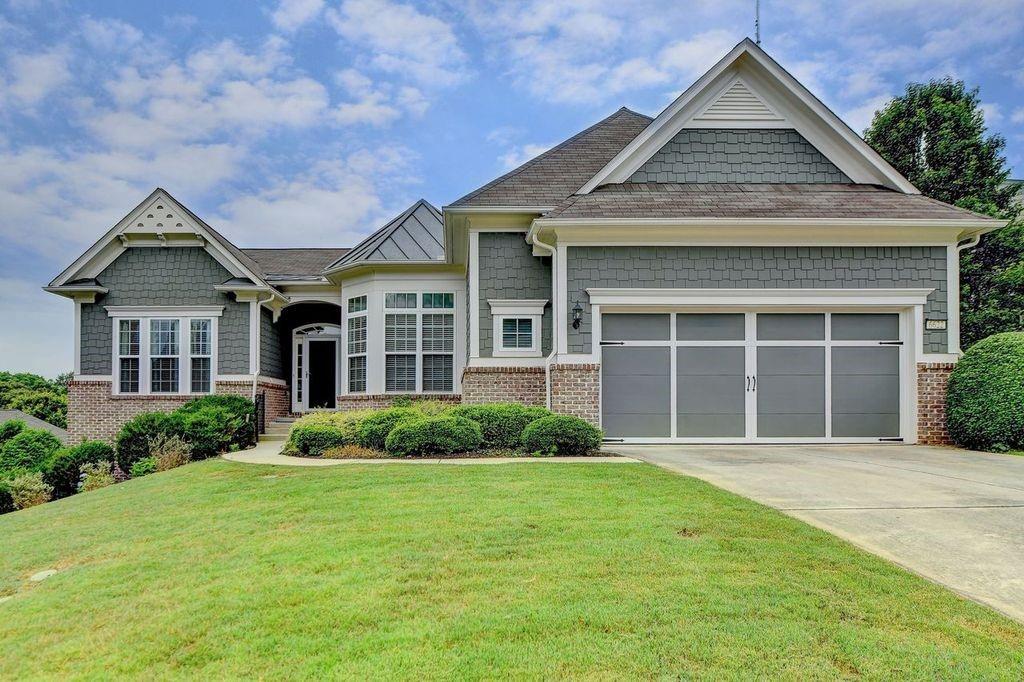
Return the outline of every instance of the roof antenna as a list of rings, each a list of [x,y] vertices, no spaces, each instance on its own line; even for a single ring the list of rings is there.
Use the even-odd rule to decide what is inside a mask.
[[[759,46],[761,42],[760,33],[760,0],[755,0],[755,43]]]

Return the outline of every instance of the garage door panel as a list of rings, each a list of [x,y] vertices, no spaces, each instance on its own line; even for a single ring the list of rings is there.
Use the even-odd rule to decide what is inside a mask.
[[[665,437],[671,435],[670,397],[671,383],[671,349],[667,347],[646,348],[642,347],[604,347],[602,355],[602,425],[608,437]]]
[[[887,437],[898,437],[900,430],[900,418],[898,413],[881,413],[877,414],[833,414],[832,421],[832,436],[849,438],[856,437],[876,438]]]
[[[877,375],[899,375],[899,351],[897,347],[891,346],[874,346],[870,347],[856,347],[832,348],[832,370],[834,375],[856,375],[860,374]]]
[[[677,314],[677,339],[682,341],[689,340],[745,340],[745,316],[741,314],[729,313],[725,314]]]
[[[821,313],[797,313],[793,314],[759,313],[756,319],[757,340],[824,340],[825,316]]]
[[[886,413],[899,414],[899,375],[834,375],[832,381],[832,413]]]
[[[825,433],[824,414],[818,413],[814,414],[759,414],[757,422],[758,437],[777,437],[781,438],[804,437],[824,437]]]
[[[757,351],[757,373],[759,377],[781,376],[824,375],[824,347],[760,347]]]
[[[602,340],[620,341],[669,340],[670,336],[670,315],[666,314],[608,314],[602,315]]]
[[[883,341],[899,339],[899,315],[894,313],[878,314],[852,313],[833,313],[831,317],[832,331],[831,335],[833,340],[878,340]]]
[[[618,414],[605,412],[603,416],[603,422],[602,426],[606,437],[617,438],[668,437],[671,433],[671,421],[670,416],[667,412],[659,414]]]
[[[817,413],[824,415],[825,401],[824,392],[825,384],[823,374],[818,376],[780,376],[758,377],[757,387],[758,414]]]
[[[688,348],[679,348],[677,354],[677,374],[689,376],[712,375],[745,376],[745,370],[744,365],[745,351],[743,347],[690,347]]]
[[[602,402],[607,411],[619,413],[669,412],[670,384],[668,375],[660,376],[620,376],[609,380],[606,376]]]
[[[680,376],[677,381],[677,412],[681,414],[713,414],[718,413],[743,414],[745,409],[744,377],[714,376]]]
[[[677,433],[679,437],[698,437],[713,438],[727,437],[740,438],[744,436],[745,430],[745,415],[723,414],[679,414],[677,424]]]

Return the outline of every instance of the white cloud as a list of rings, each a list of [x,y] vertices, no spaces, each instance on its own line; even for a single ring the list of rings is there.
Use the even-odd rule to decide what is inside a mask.
[[[721,29],[715,29],[700,33],[689,39],[679,40],[665,47],[661,52],[660,61],[663,68],[670,69],[684,78],[692,80],[703,74],[731,49],[738,41],[735,34]]]
[[[413,6],[385,0],[344,0],[337,9],[329,9],[326,14],[329,23],[342,38],[356,46],[370,50],[369,62],[377,69],[403,77],[407,77],[424,86],[447,87],[461,82],[466,76],[465,68],[466,56],[459,44],[451,25],[438,17],[423,13]]]
[[[4,93],[15,102],[30,107],[36,105],[53,92],[70,81],[69,56],[67,49],[59,47],[46,51],[32,54],[20,53],[14,54],[8,59],[6,68],[8,79],[0,91],[0,101],[4,100]]]
[[[41,290],[41,283],[22,279],[0,278],[0,286],[6,294],[0,300],[0,317],[17,323],[0,325],[0,355],[7,363],[4,369],[37,373],[52,378],[73,368],[73,310],[71,301],[58,298]]]
[[[517,167],[548,150],[555,145],[549,144],[527,144],[514,147],[499,157],[499,161],[505,170],[511,170]]]
[[[983,113],[985,124],[990,127],[1001,122],[1004,117],[1000,106],[998,103],[990,102],[983,102],[978,106]]]
[[[399,118],[404,112],[417,116],[423,115],[429,106],[429,102],[420,90],[411,86],[396,87],[392,82],[377,82],[355,69],[349,68],[336,74],[335,79],[339,86],[345,90],[350,100],[339,104],[332,113],[335,121],[343,125],[366,124],[379,127],[389,124]]]
[[[128,49],[139,43],[143,37],[143,33],[135,27],[121,20],[109,18],[96,19],[92,17],[86,17],[81,24],[81,33],[86,42],[92,47],[98,50],[111,51],[118,51]]]
[[[876,111],[882,109],[892,98],[886,95],[881,95],[869,99],[861,104],[843,112],[840,116],[858,135],[863,135],[863,133],[870,124]]]
[[[1011,117],[1011,121],[1016,124],[1024,124],[1024,107],[1018,107],[1012,112]]]
[[[292,32],[313,20],[324,10],[324,0],[280,0],[278,6],[271,15],[271,19],[275,26],[283,31]]]

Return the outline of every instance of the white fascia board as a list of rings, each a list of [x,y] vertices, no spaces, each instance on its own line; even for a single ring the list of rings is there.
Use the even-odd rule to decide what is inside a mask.
[[[109,289],[100,286],[84,285],[67,285],[63,286],[52,286],[42,287],[45,292],[67,297],[79,303],[94,303],[97,295],[109,293]]]
[[[554,206],[449,206],[445,206],[441,208],[444,213],[461,214],[477,214],[508,213],[517,214],[521,213],[532,214],[540,214],[554,209]]]
[[[488,303],[490,307],[492,315],[522,315],[526,316],[535,315],[542,315],[545,308],[549,301],[545,299],[488,299]]]
[[[933,289],[916,288],[900,289],[874,289],[870,288],[848,289],[716,289],[590,288],[586,290],[592,305],[610,306],[683,307],[709,307],[742,306],[747,307],[770,306],[803,307],[905,307],[923,305]]]
[[[224,311],[224,306],[145,306],[125,305],[123,306],[105,306],[104,309],[108,312],[108,316],[114,318],[139,317],[220,317]]]

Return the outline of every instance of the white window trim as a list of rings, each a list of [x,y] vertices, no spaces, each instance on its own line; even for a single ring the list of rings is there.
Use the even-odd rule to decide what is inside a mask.
[[[451,395],[457,393],[460,388],[457,376],[459,369],[459,326],[458,322],[459,300],[458,292],[447,286],[407,288],[399,286],[384,289],[380,298],[381,311],[380,326],[383,341],[386,335],[387,316],[393,314],[410,314],[416,317],[416,342],[414,351],[387,351],[383,343],[381,371],[383,393],[397,395],[413,394],[434,395]],[[423,316],[432,314],[449,314],[453,316],[453,339],[452,350],[447,352],[431,351],[423,351]],[[423,381],[424,355],[449,355],[452,359],[452,389],[448,391],[428,391],[423,389]],[[415,355],[415,390],[388,390],[387,385],[387,359],[389,355]],[[452,294],[452,308],[423,308],[423,294]],[[390,308],[385,305],[388,294],[416,294],[416,306],[409,308]]]
[[[343,390],[345,394],[363,395],[368,393],[370,372],[369,367],[369,298],[367,294],[360,294],[346,298],[344,303],[346,316],[343,342],[344,348]],[[350,348],[351,320],[360,318],[365,320],[363,345],[364,349],[362,353],[350,353]],[[350,358],[365,357],[363,388],[357,392],[351,389]],[[363,310],[349,313],[349,302],[359,298],[364,298]]]
[[[542,327],[543,311],[549,301],[540,299],[517,300],[513,299],[489,299],[488,302],[491,312],[493,324],[493,338],[492,357],[540,357],[542,353]],[[522,319],[527,318],[532,321],[532,342],[530,348],[504,348],[503,343],[502,325],[505,319]]]
[[[108,306],[107,310],[111,317],[112,340],[111,347],[111,389],[113,395],[136,396],[201,396],[215,394],[218,377],[219,328],[218,319],[224,307],[212,306],[187,308],[169,307]],[[149,321],[155,319],[178,319],[178,392],[151,392],[150,343],[150,328]],[[119,330],[120,320],[140,320],[139,392],[124,392],[120,391]],[[190,332],[192,319],[210,319],[211,349],[210,360],[211,370],[210,391],[201,393],[192,393],[191,388],[191,345]],[[167,314],[171,311],[188,311],[189,315],[177,315]]]

